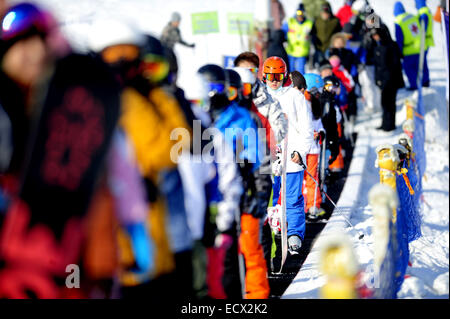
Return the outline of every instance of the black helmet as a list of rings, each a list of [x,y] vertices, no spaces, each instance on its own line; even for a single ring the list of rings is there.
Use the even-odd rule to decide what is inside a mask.
[[[238,99],[239,102],[242,98],[242,92],[243,84],[240,75],[235,71],[231,69],[225,69],[226,76],[228,83],[228,97],[230,101],[232,101]]]
[[[324,83],[324,89],[329,92],[334,91],[332,92],[336,93],[336,91],[340,86],[340,82],[338,78],[336,76],[332,75],[330,76],[328,76],[323,79]]]
[[[225,69],[226,74],[228,78],[228,85],[236,88],[239,89],[243,86],[240,75],[235,71],[231,69]]]
[[[207,64],[203,66],[197,71],[206,79],[207,83],[214,83],[221,84],[225,85],[226,79],[226,77],[225,72],[223,68],[217,65],[213,64]]]
[[[208,84],[209,88],[209,93],[211,105],[211,110],[217,110],[222,108],[230,104],[227,94],[228,83],[227,82],[227,75],[222,67],[214,64],[208,64],[201,67],[197,72],[205,79]]]
[[[162,45],[161,41],[155,37],[150,35],[145,35],[145,42],[140,50],[140,57],[142,61],[143,70],[142,73],[144,77],[154,84],[160,83],[166,79],[169,73],[169,61],[167,56],[167,52],[166,48]]]

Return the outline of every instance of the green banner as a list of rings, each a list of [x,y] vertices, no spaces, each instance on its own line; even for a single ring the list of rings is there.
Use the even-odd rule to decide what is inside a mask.
[[[192,26],[194,35],[200,34],[217,33],[219,32],[218,15],[219,14],[215,11],[211,12],[193,13],[191,17],[192,17]]]
[[[227,15],[228,33],[231,34],[241,34],[246,35],[250,34],[252,29],[253,23],[253,14],[251,13],[228,13]]]

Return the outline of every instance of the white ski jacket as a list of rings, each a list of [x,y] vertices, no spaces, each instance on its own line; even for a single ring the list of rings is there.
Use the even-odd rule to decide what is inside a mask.
[[[278,100],[282,108],[288,119],[288,143],[287,150],[288,152],[286,170],[287,173],[298,172],[304,169],[301,166],[291,161],[291,154],[295,151],[299,152],[306,166],[306,156],[310,151],[311,147],[314,142],[313,134],[312,113],[303,94],[299,91],[295,89],[291,86],[281,87],[279,90],[275,91],[268,88],[268,91],[274,99]]]
[[[256,81],[253,102],[258,110],[258,112],[266,118],[269,122],[275,137],[277,143],[282,141],[287,132],[288,126],[287,120],[284,115],[284,113],[278,101],[271,96],[268,91],[265,84],[258,80]]]

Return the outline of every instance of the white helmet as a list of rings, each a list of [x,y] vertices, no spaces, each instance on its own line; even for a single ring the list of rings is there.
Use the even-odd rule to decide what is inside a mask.
[[[209,93],[209,89],[207,81],[197,72],[193,77],[188,90],[186,90],[186,98],[191,101],[193,101],[193,107],[199,107],[205,111],[208,111],[210,102]]]
[[[122,44],[131,44],[140,46],[145,43],[145,36],[131,24],[121,19],[109,19],[100,19],[94,22],[88,40],[90,49],[95,52],[99,52],[110,46]]]
[[[254,74],[248,69],[243,67],[234,67],[232,70],[236,71],[239,75],[241,79],[242,83],[251,83],[252,85],[256,82],[256,78]]]
[[[360,13],[361,13],[366,10],[367,5],[365,0],[357,0],[352,4],[351,8],[353,12],[354,11]]]

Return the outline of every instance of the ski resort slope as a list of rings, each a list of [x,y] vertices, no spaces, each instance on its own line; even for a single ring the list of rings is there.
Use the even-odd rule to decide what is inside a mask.
[[[423,89],[426,130],[425,150],[427,166],[423,183],[422,236],[409,245],[411,266],[407,268],[405,279],[397,298],[449,298],[449,195],[448,108],[446,100],[446,73],[444,61],[444,54],[441,44],[444,39],[441,33],[439,24],[434,23],[434,33],[436,46],[431,48],[428,54],[428,64],[430,69],[431,87]],[[375,150],[378,145],[386,143],[398,144],[398,136],[402,131],[401,126],[406,118],[406,108],[404,104],[406,98],[415,100],[417,96],[403,89],[397,95],[396,131],[388,133],[375,130],[381,123],[381,109],[374,114],[365,114],[360,109],[355,129],[358,137],[347,181],[335,211],[317,241],[299,273],[285,292],[282,298],[288,299],[299,298],[320,298],[319,288],[326,282],[319,270],[319,249],[322,238],[334,232],[346,232],[352,240],[361,271],[365,274],[366,283],[373,273],[373,243],[372,226],[374,221],[371,208],[368,202],[368,194],[371,187],[379,182],[378,170],[375,166],[376,154]],[[384,22],[393,30],[393,15],[391,11],[394,1],[372,1],[376,12],[382,16]],[[414,12],[414,2],[410,3],[404,2],[407,11]],[[429,7],[434,11],[436,3],[428,0]],[[365,235],[362,240],[358,239],[360,232]]]
[[[182,14],[181,33],[186,42],[196,44],[195,50],[176,44],[175,49],[179,62],[179,85],[188,92],[193,75],[199,67],[207,63],[222,64],[224,55],[236,55],[248,49],[248,37],[228,34],[226,21],[228,13],[256,13],[256,0],[223,0],[215,1],[193,0],[186,1],[178,0],[35,0],[35,2],[51,9],[61,23],[62,30],[67,36],[73,47],[82,51],[87,49],[86,39],[92,30],[91,25],[97,18],[118,16],[128,19],[143,31],[159,36],[170,18],[172,12],[177,11]],[[448,114],[445,95],[446,72],[441,44],[443,40],[439,25],[434,22],[434,34],[436,46],[431,48],[428,54],[431,82],[431,87],[423,89],[426,114],[426,156],[428,165],[423,182],[425,202],[422,213],[422,237],[410,244],[412,266],[408,267],[406,279],[399,294],[399,298],[449,298],[449,238],[448,225],[449,209]],[[398,95],[397,130],[389,134],[374,131],[381,122],[381,110],[369,116],[360,111],[356,128],[358,138],[348,178],[338,203],[339,211],[334,213],[322,234],[335,230],[345,231],[351,236],[361,268],[368,271],[373,264],[373,238],[371,230],[373,219],[367,196],[370,188],[378,182],[378,170],[374,167],[376,146],[383,143],[396,143],[406,114],[404,100],[411,97],[411,92],[402,89]],[[318,289],[324,282],[317,268],[318,252],[315,245],[297,276],[282,298],[318,298]],[[194,35],[191,23],[191,13],[218,11],[219,33]],[[375,11],[394,35],[393,0],[371,0]],[[288,18],[298,6],[299,0],[281,0]],[[413,0],[403,0],[407,12],[417,12]],[[330,3],[335,13],[343,5],[344,0],[332,0]],[[434,13],[440,0],[428,0],[427,4]],[[358,240],[358,232],[364,232],[364,240]],[[349,219],[355,229],[350,228],[345,218]]]

